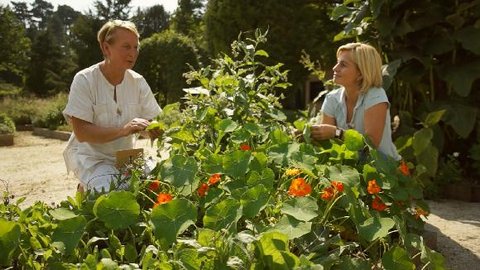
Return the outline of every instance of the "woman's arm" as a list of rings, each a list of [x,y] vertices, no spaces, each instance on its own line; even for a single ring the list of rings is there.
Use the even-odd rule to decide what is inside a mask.
[[[387,115],[388,105],[386,102],[382,102],[375,105],[369,108],[365,111],[364,120],[365,135],[371,140],[375,147],[379,146],[381,142],[385,125],[385,119]]]
[[[110,127],[102,127],[75,117],[71,117],[71,121],[76,138],[79,142],[98,143],[96,144],[106,143],[125,136],[142,131],[149,125],[149,121],[144,119],[138,118],[133,119],[123,127],[118,128]]]
[[[313,125],[311,129],[311,135],[312,139],[317,140],[323,140],[330,139],[334,137],[335,137],[335,133],[337,128],[335,118],[323,114],[321,123],[318,125]]]

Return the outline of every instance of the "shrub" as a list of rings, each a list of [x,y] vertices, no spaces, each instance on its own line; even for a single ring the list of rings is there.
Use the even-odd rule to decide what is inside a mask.
[[[1,113],[0,114],[0,134],[11,134],[15,132],[15,125],[11,118],[6,115],[7,114]]]
[[[63,126],[67,124],[62,112],[67,104],[68,96],[64,93],[60,93],[55,96],[47,100],[46,106],[40,109],[35,115],[32,120],[32,124],[37,127],[47,128],[52,130],[56,130],[59,126]]]

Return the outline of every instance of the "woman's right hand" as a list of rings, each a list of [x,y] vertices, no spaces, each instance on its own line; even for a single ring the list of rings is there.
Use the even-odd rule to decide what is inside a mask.
[[[313,125],[311,128],[311,138],[318,141],[323,140],[330,139],[335,137],[336,126],[328,124],[321,124],[317,125]]]
[[[127,136],[136,133],[138,133],[146,129],[147,127],[150,123],[148,120],[141,118],[134,118],[123,127],[123,129],[126,137]]]

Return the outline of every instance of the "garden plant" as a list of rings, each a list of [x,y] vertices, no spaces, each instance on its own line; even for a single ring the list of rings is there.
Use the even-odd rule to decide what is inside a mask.
[[[232,54],[219,56],[212,65],[186,73],[187,81],[195,87],[186,89],[185,102],[167,105],[151,128],[160,127],[165,131],[157,145],[163,156],[151,173],[144,174],[141,162],[122,173],[128,176],[129,188],[104,194],[78,193],[54,207],[38,202],[28,208],[22,209],[6,195],[0,209],[0,265],[4,267],[37,269],[315,269],[444,269],[444,259],[440,254],[427,247],[421,235],[428,208],[422,197],[422,188],[410,171],[414,164],[381,159],[360,134],[352,130],[346,131],[344,141],[334,140],[318,144],[310,141],[308,120],[300,119],[293,124],[287,121],[280,104],[281,92],[288,86],[287,75],[281,64],[265,65],[260,60],[268,57],[268,52],[256,48],[267,37],[257,30],[253,39],[240,38],[232,44]],[[368,149],[370,154],[368,160],[359,160],[359,152]],[[292,129],[304,130],[300,137],[293,135]]]

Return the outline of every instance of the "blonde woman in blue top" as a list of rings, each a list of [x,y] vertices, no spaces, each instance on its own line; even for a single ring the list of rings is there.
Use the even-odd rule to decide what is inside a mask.
[[[314,140],[323,140],[336,137],[341,138],[345,129],[355,129],[368,138],[379,152],[396,160],[401,159],[392,141],[391,130],[390,104],[385,91],[382,87],[381,57],[375,48],[367,44],[359,43],[350,43],[337,48],[337,63],[333,68],[333,82],[343,87],[332,91],[327,94],[321,109],[322,115],[321,123],[312,127],[311,135]]]

